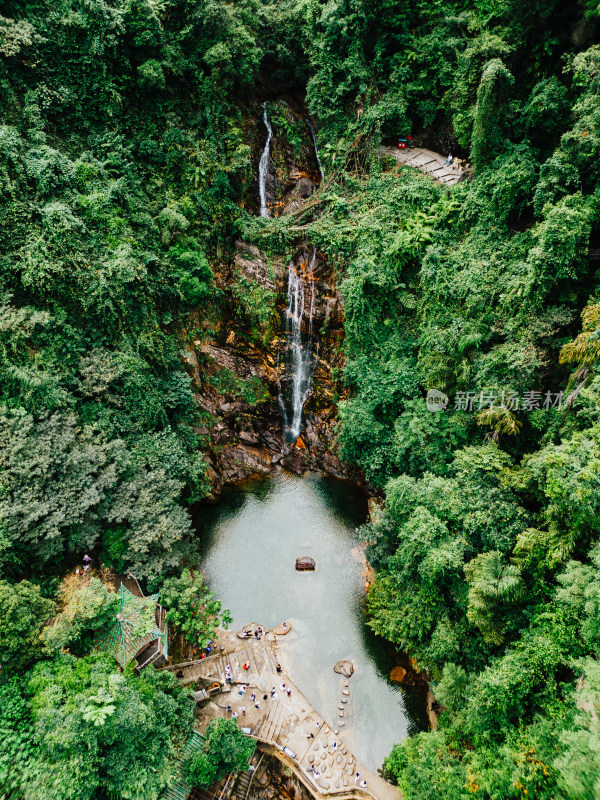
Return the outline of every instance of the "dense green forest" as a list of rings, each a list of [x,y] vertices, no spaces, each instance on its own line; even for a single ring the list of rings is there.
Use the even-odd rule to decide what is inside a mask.
[[[209,492],[194,386],[183,357],[198,312],[208,333],[226,304],[213,274],[241,238],[275,257],[309,241],[335,266],[346,309],[337,445],[385,502],[362,534],[378,576],[367,598],[368,623],[427,673],[442,711],[438,727],[395,746],[384,768],[408,800],[438,798],[591,800],[600,797],[600,291],[600,7],[595,0],[464,0],[274,0],[4,0],[0,22],[0,795],[27,800],[155,800],[172,774],[172,755],[190,731],[193,705],[168,676],[148,669],[138,676],[89,651],[89,640],[112,602],[98,586],[79,598],[66,627],[46,627],[61,606],[59,583],[86,550],[121,574],[132,569],[146,587],[171,597],[173,621],[190,632],[190,614],[178,597],[206,605],[207,619],[190,637],[204,641],[221,608],[181,570],[194,549],[189,509]],[[304,96],[316,127],[326,174],[318,192],[295,214],[262,220],[251,212],[257,160],[248,122],[251,104],[289,91]],[[471,160],[471,177],[448,190],[409,168],[391,171],[378,146],[408,134],[436,150]],[[447,410],[431,413],[423,397],[432,388],[449,397]]]

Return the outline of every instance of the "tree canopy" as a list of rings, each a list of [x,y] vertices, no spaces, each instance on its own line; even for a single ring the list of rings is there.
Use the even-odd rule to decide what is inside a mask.
[[[110,594],[93,582],[65,605],[56,586],[85,551],[122,574],[132,570],[150,592],[162,589],[169,618],[195,646],[203,645],[227,615],[199,578],[189,509],[211,491],[204,426],[213,423],[198,397],[205,383],[243,399],[250,415],[269,395],[259,378],[243,379],[227,367],[210,376],[202,345],[208,341],[227,347],[229,319],[243,320],[242,341],[266,354],[276,336],[279,289],[266,288],[236,268],[235,242],[258,247],[268,262],[310,245],[332,269],[344,303],[343,334],[335,342],[336,450],[385,503],[362,532],[377,576],[366,600],[369,625],[424,669],[443,708],[438,728],[396,745],[384,767],[409,800],[436,798],[587,800],[600,794],[597,722],[599,700],[600,418],[598,247],[600,243],[600,9],[597,0],[469,0],[235,0],[5,0],[0,21],[0,786],[6,796],[73,800],[90,797],[157,798],[172,775],[175,752],[188,735],[193,706],[165,674],[149,670],[138,676],[90,652],[90,642],[114,611]],[[264,219],[250,213],[255,204],[261,102],[268,98],[282,147],[298,152],[298,133],[280,110],[285,95],[313,121],[326,177],[308,201],[289,214]],[[184,769],[198,786],[244,764],[251,747],[232,724],[219,722]],[[381,147],[411,136],[413,142],[472,164],[452,189],[383,155]],[[449,398],[445,408],[430,412],[424,397],[433,389]]]

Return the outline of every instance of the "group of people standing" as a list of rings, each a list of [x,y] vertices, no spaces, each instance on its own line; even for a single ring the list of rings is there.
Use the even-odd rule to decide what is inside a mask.
[[[92,558],[87,554],[85,554],[82,559],[83,563],[83,572],[89,572],[91,568]],[[77,567],[76,572],[77,577],[79,577],[83,574],[81,569]]]

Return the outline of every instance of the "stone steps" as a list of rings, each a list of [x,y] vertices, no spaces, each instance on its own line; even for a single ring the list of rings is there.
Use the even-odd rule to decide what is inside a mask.
[[[447,185],[456,184],[468,172],[463,169],[444,165],[445,157],[424,148],[398,149],[382,146],[380,150],[381,154],[395,158],[398,164],[417,169],[430,176],[438,182]]]
[[[277,742],[278,737],[282,727],[285,715],[285,705],[278,700],[274,701],[270,701],[270,706],[268,714],[262,723],[257,733],[257,737],[270,742]]]
[[[246,771],[241,774],[236,783],[234,792],[232,796],[232,800],[245,800],[247,796],[251,778],[251,773],[248,771]]]
[[[248,661],[253,664],[252,656],[246,651],[242,651],[242,653],[234,654],[230,656],[220,656],[215,659],[198,661],[191,666],[182,668],[185,681],[186,675],[193,675],[198,679],[209,679],[213,678],[222,682],[225,678],[225,668],[226,664],[230,664],[232,669],[233,682],[247,682],[247,673],[242,668],[243,662]]]

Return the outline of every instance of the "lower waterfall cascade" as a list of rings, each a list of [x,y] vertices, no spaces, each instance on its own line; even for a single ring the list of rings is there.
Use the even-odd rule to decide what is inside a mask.
[[[280,378],[279,403],[282,411],[284,432],[287,440],[291,442],[296,441],[302,431],[303,415],[303,408],[310,391],[316,356],[313,323],[315,304],[315,286],[316,248],[313,248],[312,256],[298,267],[291,261],[288,268],[287,308],[285,314],[285,347],[282,374]],[[304,276],[301,268],[306,264]]]

